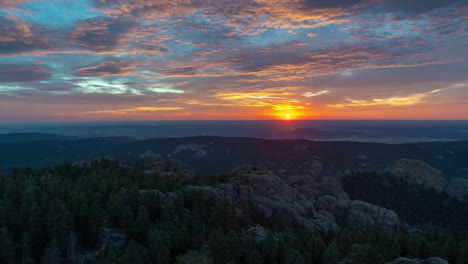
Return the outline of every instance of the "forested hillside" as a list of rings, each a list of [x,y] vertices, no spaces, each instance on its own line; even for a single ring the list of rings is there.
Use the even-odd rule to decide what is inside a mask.
[[[459,211],[460,204],[453,202],[446,203],[446,198],[395,182],[377,185],[381,178],[374,175],[354,175],[347,180],[356,182],[368,196],[358,192],[356,187],[347,182],[345,188],[350,194],[396,210],[409,224],[420,224],[435,223],[433,227],[426,226],[417,230],[401,227],[397,230],[371,228],[367,230],[340,228],[335,232],[315,232],[303,229],[300,225],[291,225],[274,213],[268,217],[253,201],[246,204],[246,210],[238,211],[228,200],[218,199],[193,190],[187,186],[207,186],[216,187],[228,180],[232,175],[196,175],[187,179],[149,171],[141,164],[126,164],[106,158],[79,164],[66,163],[51,167],[14,170],[10,177],[2,177],[0,183],[0,263],[8,264],[17,263],[99,263],[103,264],[174,263],[296,263],[336,264],[341,262],[359,264],[375,264],[393,260],[400,256],[415,258],[440,257],[456,264],[468,263],[468,240],[466,236],[466,226],[462,225],[464,211]],[[431,203],[435,205],[434,210],[424,213]],[[404,205],[398,206],[397,197]],[[410,199],[411,194],[419,197]]]
[[[9,173],[13,167],[36,167],[47,166],[65,162],[82,161],[109,156],[122,160],[133,161],[145,160],[150,162],[157,157],[164,159],[176,159],[203,173],[224,173],[244,164],[266,164],[278,174],[285,176],[297,174],[316,174],[322,176],[328,176],[340,171],[363,169],[374,170],[383,170],[392,163],[403,158],[419,160],[429,164],[441,172],[444,178],[448,181],[455,178],[461,178],[468,179],[468,168],[466,164],[466,157],[468,153],[468,141],[450,142],[433,142],[401,144],[364,143],[360,142],[331,142],[304,140],[282,140],[251,138],[202,136],[198,137],[172,138],[156,138],[145,140],[139,140],[127,137],[109,137],[74,139],[54,139],[54,135],[49,135],[50,139],[24,142],[3,142],[0,134],[0,173]],[[13,137],[3,135],[4,140]],[[18,138],[25,137],[21,134]]]
[[[468,214],[468,203],[459,200],[451,196],[443,190],[439,192],[433,189],[425,188],[421,186],[403,179],[395,177],[387,173],[382,173],[370,171],[353,172],[340,179],[344,190],[349,194],[352,199],[363,200],[396,211],[398,215],[411,225],[427,225],[429,224],[451,228],[466,228],[468,224],[467,218]]]

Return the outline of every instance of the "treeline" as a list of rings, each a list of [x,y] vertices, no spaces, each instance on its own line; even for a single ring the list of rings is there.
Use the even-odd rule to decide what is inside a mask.
[[[395,177],[387,173],[383,173],[372,171],[358,171],[345,176],[340,179],[343,188],[350,196],[354,200],[361,200],[387,208],[395,211],[401,219],[412,225],[425,225],[440,226],[453,229],[456,233],[465,235],[466,229],[468,225],[468,204],[450,196],[445,192],[438,192],[433,189],[429,189],[401,178]]]
[[[389,232],[381,230],[353,231],[343,229],[336,233],[311,233],[283,223],[280,217],[275,214],[268,218],[252,203],[240,212],[230,203],[206,197],[201,193],[186,190],[187,185],[216,185],[226,181],[231,175],[199,176],[187,180],[145,172],[145,167],[141,164],[124,165],[114,160],[102,159],[83,165],[63,164],[47,168],[14,170],[11,175],[0,179],[0,263],[40,263],[49,264],[72,263],[126,264],[153,263],[212,263],[216,264],[235,263],[258,263],[299,264],[303,263],[334,264],[346,259],[348,263],[374,264],[392,260],[400,256],[424,258],[436,255],[456,264],[468,263],[468,240],[459,233],[454,233],[447,229]],[[247,233],[248,228],[259,225],[266,227],[264,237]]]

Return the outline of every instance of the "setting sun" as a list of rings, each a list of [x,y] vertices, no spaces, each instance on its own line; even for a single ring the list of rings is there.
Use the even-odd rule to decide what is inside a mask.
[[[287,114],[283,117],[287,120],[290,120],[291,119],[291,115],[289,114]]]

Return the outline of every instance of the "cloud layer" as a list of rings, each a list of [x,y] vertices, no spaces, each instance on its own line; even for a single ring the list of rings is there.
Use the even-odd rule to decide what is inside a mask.
[[[280,118],[287,114],[297,118],[449,118],[468,119],[468,67],[466,47],[468,43],[468,3],[462,0],[295,0],[81,0],[77,1],[9,0],[0,3],[0,120],[8,121],[23,120],[168,119],[251,119]]]

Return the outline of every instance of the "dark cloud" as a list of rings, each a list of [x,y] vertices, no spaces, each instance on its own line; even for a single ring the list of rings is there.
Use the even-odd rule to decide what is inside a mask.
[[[102,76],[121,75],[125,75],[133,73],[133,71],[138,63],[138,60],[129,60],[112,58],[108,58],[100,62],[96,65],[80,68],[74,69],[74,74],[77,76]]]
[[[358,4],[368,3],[371,1],[367,0],[305,0],[303,3],[306,8],[312,8],[316,9],[321,8],[319,9],[326,8],[348,8]]]
[[[71,43],[73,44],[92,51],[99,52],[113,51],[124,48],[127,46],[124,38],[125,34],[130,32],[133,29],[137,27],[137,23],[132,21],[122,20],[104,17],[97,17],[77,22],[80,26],[71,33]]]
[[[165,53],[169,52],[169,49],[160,46],[154,45],[144,44],[140,44],[142,45],[135,45],[134,48],[138,50],[137,51],[144,53]]]
[[[0,82],[22,82],[39,81],[48,80],[51,76],[50,72],[51,68],[47,66],[43,65],[16,64],[7,65],[3,64],[4,65],[0,65]]]
[[[392,12],[402,12],[408,14],[417,15],[415,14],[420,14],[442,8],[449,7],[453,7],[461,5],[467,5],[467,2],[464,0],[388,0],[384,1],[379,10],[382,10]]]
[[[186,67],[182,67],[169,70],[164,70],[160,71],[161,74],[169,76],[192,76],[197,74],[197,70],[198,70],[201,68],[197,66],[188,66]]]
[[[15,17],[4,18],[6,17],[0,17],[0,55],[8,55],[34,51],[37,50],[43,50],[51,48],[52,46],[45,37],[45,30],[39,28],[38,26],[27,23]]]
[[[32,83],[26,87],[39,91],[48,92],[69,92],[80,86],[78,86],[70,82],[58,81],[47,81],[49,82]]]

